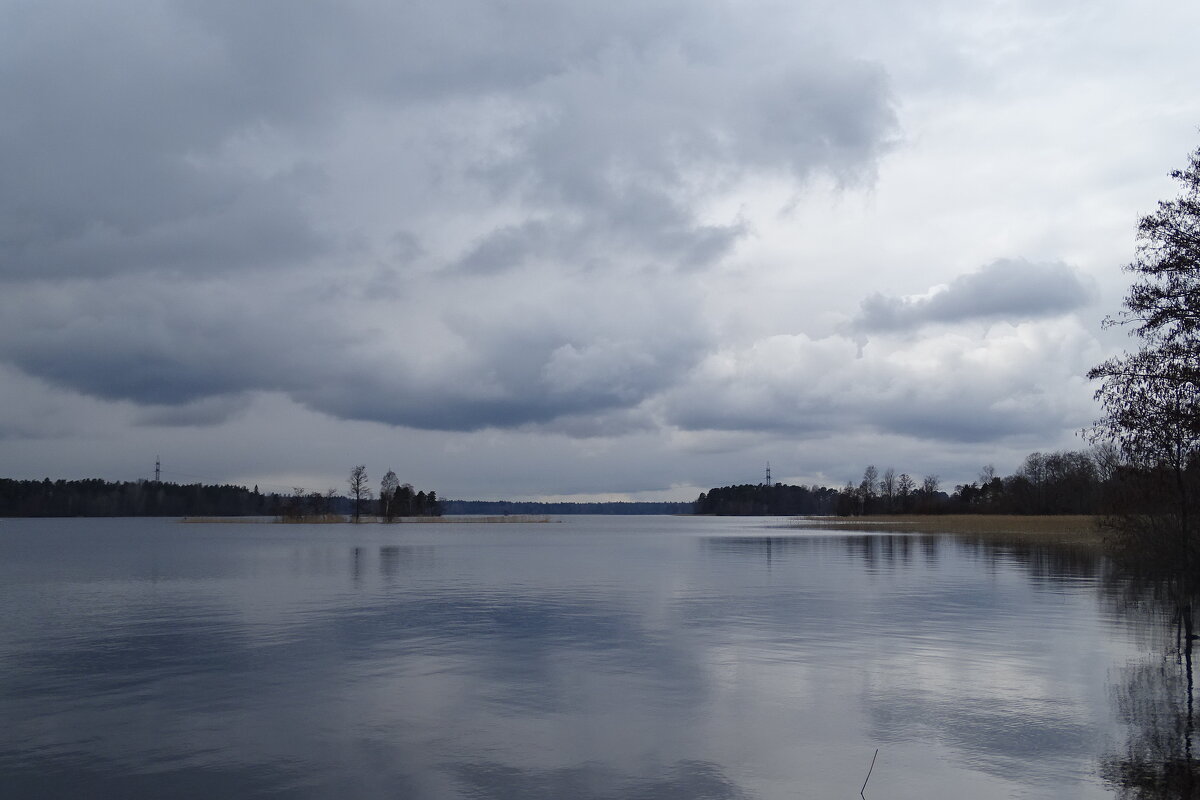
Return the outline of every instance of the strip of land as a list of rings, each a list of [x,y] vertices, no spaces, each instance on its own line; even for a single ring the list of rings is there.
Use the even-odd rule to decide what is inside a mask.
[[[798,527],[873,532],[898,532],[957,535],[1015,541],[1033,541],[1098,546],[1103,543],[1104,531],[1100,524],[1102,517],[1091,515],[1002,515],[962,514],[958,515],[875,515],[859,517],[808,516],[798,518],[796,523]]]
[[[546,523],[551,522],[550,516],[528,515],[496,515],[494,516],[447,516],[399,517],[388,523],[376,517],[363,516],[359,524],[405,524],[516,523]],[[327,514],[287,519],[268,517],[213,517],[191,516],[180,519],[182,523],[226,524],[278,523],[287,524],[349,524],[352,520],[347,516],[335,514]]]

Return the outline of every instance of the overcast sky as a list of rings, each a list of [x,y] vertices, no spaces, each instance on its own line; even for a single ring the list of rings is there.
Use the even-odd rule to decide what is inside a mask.
[[[0,2],[0,475],[148,479],[161,455],[164,479],[342,490],[355,463],[455,498],[691,499],[710,486],[759,481],[769,459],[776,480],[841,486],[868,465],[942,477],[944,489],[975,478],[985,463],[1009,475],[1028,452],[1086,447],[1076,433],[1097,415],[1085,371],[1130,341],[1099,323],[1121,306],[1137,218],[1176,193],[1169,176],[1200,143],[1200,4],[1171,0],[849,0],[566,2],[555,0]]]

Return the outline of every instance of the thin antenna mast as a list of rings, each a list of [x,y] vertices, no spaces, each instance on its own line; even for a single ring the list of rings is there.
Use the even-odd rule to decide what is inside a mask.
[[[155,471],[155,483],[160,482],[160,478],[161,466],[159,457],[156,454]]]
[[[765,484],[769,489],[772,485],[772,481],[770,462],[768,461],[766,464],[765,480]]]

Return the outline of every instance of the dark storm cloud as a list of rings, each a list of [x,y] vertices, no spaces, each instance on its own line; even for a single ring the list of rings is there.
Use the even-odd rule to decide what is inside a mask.
[[[400,314],[396,322],[413,334],[401,348],[381,350],[377,335],[344,326],[341,304],[324,302],[328,290],[323,283],[249,291],[221,281],[194,288],[188,304],[178,305],[172,287],[130,280],[79,282],[65,286],[40,284],[0,299],[0,352],[27,374],[104,399],[129,401],[149,407],[137,418],[144,424],[211,425],[243,410],[246,392],[279,391],[315,410],[340,418],[444,430],[525,426],[633,407],[676,380],[702,354],[703,338],[692,326],[678,324],[673,331],[647,335],[659,322],[652,312],[675,314],[684,303],[656,299],[656,291],[642,297],[637,286],[625,286],[622,307],[629,314],[618,339],[589,332],[575,317],[597,318],[611,294],[574,300],[571,308],[537,314],[518,306],[495,309],[464,309],[437,322]],[[442,350],[451,339],[461,343],[458,349]]]
[[[186,427],[203,427],[217,425],[247,410],[250,405],[250,398],[245,395],[223,395],[212,397],[207,397],[182,405],[147,407],[141,410],[136,419],[137,424],[151,426]]]
[[[1092,290],[1078,271],[1063,263],[1033,263],[1023,260],[1002,259],[991,263],[974,272],[959,276],[943,290],[918,298],[891,297],[876,293],[862,301],[859,314],[852,323],[854,329],[863,332],[881,332],[911,330],[927,324],[998,320],[1016,321],[1055,316],[1076,310],[1091,300]]]
[[[468,275],[485,276],[509,271],[531,263],[544,262],[554,263],[559,269],[587,271],[613,269],[613,252],[637,251],[639,247],[651,258],[690,271],[708,267],[724,257],[748,230],[748,226],[740,221],[725,225],[697,225],[672,214],[673,219],[663,219],[663,206],[655,206],[642,216],[627,210],[628,219],[605,227],[594,222],[585,226],[558,220],[535,220],[496,229],[475,242],[468,252],[452,266],[451,271]],[[634,230],[634,220],[645,227],[644,231]]]
[[[6,12],[0,88],[7,123],[0,130],[0,166],[6,178],[0,193],[5,274],[85,273],[189,263],[200,269],[219,269],[230,263],[222,238],[242,242],[248,227],[263,229],[244,261],[296,261],[322,244],[303,198],[279,187],[273,171],[222,161],[230,144],[250,135],[276,135],[286,142],[329,134],[356,103],[397,108],[502,96],[526,109],[507,157],[478,163],[496,186],[515,186],[544,202],[572,207],[648,238],[686,239],[694,227],[704,240],[713,232],[695,225],[687,199],[676,196],[685,166],[702,158],[724,170],[781,165],[801,175],[822,167],[851,173],[867,168],[894,123],[880,71],[836,57],[749,74],[697,26],[707,17],[687,4],[666,0],[634,10],[542,3],[508,7],[463,0],[438,4],[308,3],[157,3],[120,7],[87,5],[10,7]],[[705,59],[683,55],[706,47]]]
[[[727,253],[748,228],[742,219],[702,222],[695,207],[717,188],[757,170],[804,180],[816,171],[831,172],[844,181],[869,176],[895,125],[886,83],[879,68],[829,53],[766,66],[731,60],[732,53],[715,50],[691,59],[675,44],[641,52],[618,46],[599,52],[594,60],[548,77],[522,97],[535,111],[514,129],[509,153],[480,167],[477,174],[498,194],[575,218],[574,235],[591,243],[587,249],[628,251],[687,270],[707,266]],[[537,244],[524,232],[510,227],[497,231],[466,259],[470,266],[513,263],[517,245]],[[488,250],[500,258],[479,259]],[[540,223],[535,232],[543,237],[547,231]]]
[[[594,416],[631,409],[672,384],[701,355],[697,341],[668,337],[592,343],[585,345],[562,344],[562,334],[548,326],[517,332],[498,332],[488,340],[479,339],[469,356],[440,365],[436,371],[414,376],[405,364],[380,364],[377,370],[350,364],[331,379],[310,381],[291,392],[293,397],[310,407],[336,417],[439,430],[469,431],[489,427],[518,427],[556,423],[560,429],[599,433]],[[616,420],[615,426],[628,429],[629,421]]]
[[[334,417],[451,430],[561,424],[564,430],[601,430],[604,413],[629,412],[681,379],[714,344],[690,290],[656,276],[708,269],[725,259],[752,228],[736,211],[714,212],[730,186],[759,175],[797,185],[819,172],[843,182],[869,180],[897,125],[883,69],[823,45],[818,27],[799,24],[786,34],[758,14],[725,15],[719,6],[660,0],[629,6],[538,1],[513,5],[467,0],[420,4],[163,1],[128,4],[7,4],[0,12],[0,281],[0,359],[56,386],[148,407],[137,419],[148,425],[211,425],[238,411],[253,391],[277,392]]]
[[[0,278],[47,278],[85,275],[95,277],[146,270],[192,273],[218,273],[291,266],[328,251],[331,245],[313,230],[311,221],[300,210],[276,199],[242,197],[220,208],[166,222],[150,229],[131,231],[108,225],[90,224],[68,236],[27,241],[13,249],[20,251],[10,270],[0,273]]]
[[[223,43],[188,19],[173,4],[111,5],[73,3],[52,6],[9,6],[3,11],[5,38],[0,57],[0,100],[5,108],[6,124],[0,127],[0,169],[7,178],[0,190],[2,276],[99,275],[164,267],[212,271],[290,261],[321,250],[321,240],[299,202],[308,188],[291,167],[280,174],[257,175],[216,158],[229,139],[261,126],[284,123],[300,110],[285,103],[288,92],[263,86],[259,74],[231,59]]]

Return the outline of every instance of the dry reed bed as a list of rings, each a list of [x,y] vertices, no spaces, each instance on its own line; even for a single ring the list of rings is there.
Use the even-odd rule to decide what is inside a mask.
[[[511,523],[548,523],[552,521],[549,516],[523,515],[491,516],[408,517],[397,518],[391,523],[387,523],[376,517],[363,517],[360,524],[407,524]],[[349,524],[351,519],[341,515],[329,514],[317,516],[298,518],[230,517],[184,517],[178,521],[185,523],[220,524],[254,524],[263,523],[304,525],[309,524]]]
[[[549,516],[529,515],[495,515],[493,516],[453,516],[431,517],[408,517],[397,519],[396,522],[400,523],[443,524],[447,523],[460,524],[486,523],[490,524],[501,523],[548,523],[552,521]],[[383,524],[382,520],[375,520]]]
[[[969,536],[999,540],[1048,542],[1094,546],[1102,544],[1104,533],[1100,525],[1101,517],[1086,515],[960,515],[884,515],[852,518],[836,517],[800,517],[796,523],[798,527],[871,532],[897,532]]]

